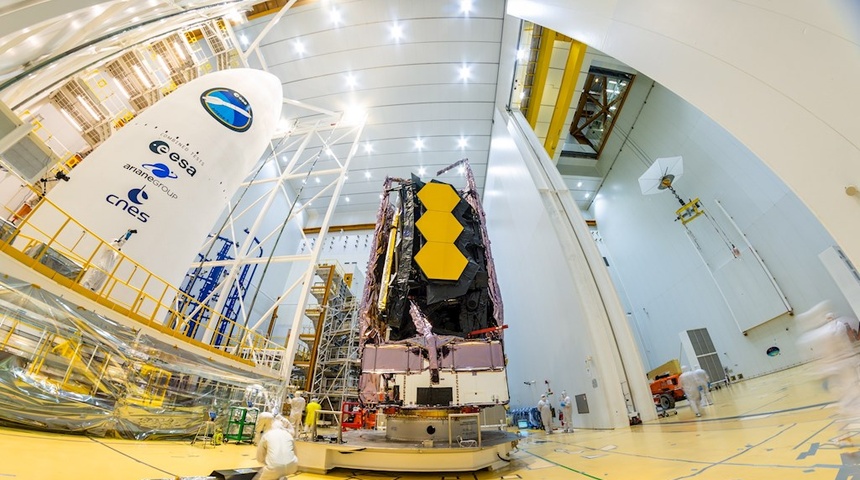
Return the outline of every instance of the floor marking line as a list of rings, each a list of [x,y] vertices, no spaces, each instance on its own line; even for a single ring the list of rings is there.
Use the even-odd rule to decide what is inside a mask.
[[[824,430],[829,427],[835,423],[835,420],[832,420],[832,421],[799,443],[799,444],[792,448],[792,450],[795,450],[815,436],[822,432]]]
[[[112,447],[111,446],[92,437],[87,436],[88,439],[109,449],[138,463],[142,464],[166,474],[170,475],[174,477],[179,477],[172,473],[140,460],[117,449]]]
[[[795,422],[787,427],[767,438],[756,444],[748,446],[741,451],[718,462],[709,465],[692,474],[676,478],[673,480],[680,480],[698,475],[714,466],[725,464],[727,461],[742,455],[759,446],[773,439],[797,425]]]
[[[528,454],[565,469],[579,474],[591,479],[596,480],[603,480],[599,477],[593,476],[584,472],[577,470],[547,459],[543,457],[528,451],[523,452]]]
[[[776,411],[752,414],[744,414],[730,417],[710,418],[701,417],[693,420],[689,420],[673,422],[666,422],[644,423],[638,426],[653,426],[664,427],[679,424],[693,424],[703,422],[718,422],[722,421],[743,419],[747,417],[756,416],[767,414],[773,415],[814,408],[832,404],[835,402],[823,402],[816,404],[790,408]]]

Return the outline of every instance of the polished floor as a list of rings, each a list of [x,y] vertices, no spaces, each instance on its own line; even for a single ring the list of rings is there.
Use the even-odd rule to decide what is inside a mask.
[[[325,477],[348,479],[524,479],[681,479],[724,480],[749,479],[860,480],[860,420],[840,419],[831,396],[805,366],[756,379],[747,380],[713,392],[714,405],[706,408],[703,417],[696,419],[683,401],[674,416],[624,430],[545,434],[537,431],[524,431],[518,448],[512,455],[512,460],[504,469],[471,473],[421,474],[334,470]],[[254,446],[231,444],[205,448],[185,442],[140,442],[38,433],[11,429],[0,429],[0,479],[169,479],[204,476],[216,469],[256,466]],[[325,476],[300,472],[295,479],[313,479]]]

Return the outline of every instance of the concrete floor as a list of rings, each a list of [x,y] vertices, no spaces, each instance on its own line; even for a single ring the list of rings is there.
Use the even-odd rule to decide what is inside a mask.
[[[747,380],[713,392],[714,405],[704,409],[704,416],[696,420],[685,401],[678,404],[678,415],[624,430],[545,434],[535,430],[525,431],[509,465],[501,470],[470,473],[421,474],[333,470],[326,477],[361,480],[368,479],[633,479],[638,480],[661,479],[809,479],[847,480],[860,477],[860,439],[855,447],[850,436],[860,430],[860,420],[839,419],[830,395],[804,366],[757,379]],[[50,434],[0,428],[0,479],[153,479],[202,476],[221,468],[256,467],[255,446],[230,444],[205,448],[185,442],[141,442]],[[325,476],[300,472],[295,479],[313,479]]]

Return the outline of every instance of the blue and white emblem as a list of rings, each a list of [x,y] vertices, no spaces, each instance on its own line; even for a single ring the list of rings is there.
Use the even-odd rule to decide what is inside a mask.
[[[200,97],[201,103],[208,113],[220,123],[231,130],[238,132],[246,132],[251,126],[253,117],[251,107],[248,101],[239,93],[231,89],[223,87],[217,87],[206,90]]]

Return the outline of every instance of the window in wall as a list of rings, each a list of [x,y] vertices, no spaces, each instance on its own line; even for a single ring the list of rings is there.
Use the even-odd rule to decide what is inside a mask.
[[[633,74],[596,67],[592,67],[588,73],[570,129],[570,135],[562,151],[563,156],[599,157],[603,147],[622,108],[631,84],[635,78]]]

